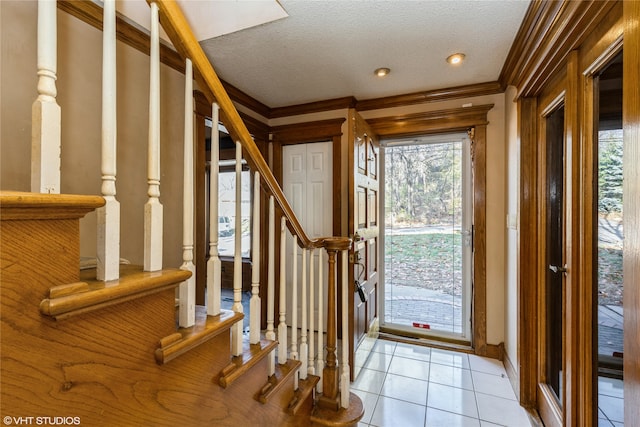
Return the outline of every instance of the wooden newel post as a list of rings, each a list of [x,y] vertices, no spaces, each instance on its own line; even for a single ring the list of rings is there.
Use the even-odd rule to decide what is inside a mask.
[[[323,393],[318,402],[320,406],[330,409],[338,410],[341,405],[338,398],[339,384],[339,370],[337,364],[337,302],[336,297],[337,293],[336,272],[336,268],[337,252],[350,248],[351,240],[348,238],[329,238],[324,241],[324,247],[328,254],[328,275],[327,324],[327,340],[325,364],[323,371]]]

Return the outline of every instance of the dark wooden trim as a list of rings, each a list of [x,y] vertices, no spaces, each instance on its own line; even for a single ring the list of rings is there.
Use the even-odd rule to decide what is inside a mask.
[[[269,118],[271,113],[271,109],[266,105],[262,103],[256,99],[250,96],[238,88],[225,81],[222,81],[224,87],[227,92],[232,100],[240,104],[261,115],[266,118]]]
[[[486,314],[487,310],[486,287],[486,143],[486,125],[482,124],[476,126],[472,140],[473,210],[473,265],[472,328],[472,344],[477,355],[489,355],[486,339]]]
[[[90,1],[58,0],[58,8],[101,31],[103,28],[103,9],[101,5]],[[128,18],[118,13],[116,19],[116,33],[117,39],[143,53],[149,56],[150,48],[150,38],[147,32],[131,22]],[[161,41],[160,50],[160,59],[162,63],[184,74],[185,67],[184,61],[176,51],[163,41]]]
[[[541,0],[535,0],[531,4],[506,60],[499,78],[501,88],[511,84],[519,89],[519,96],[533,96],[538,94],[549,78],[565,64],[568,53],[578,47],[614,5],[616,1],[610,0],[594,2],[553,2]]]
[[[447,88],[423,91],[380,98],[376,98],[358,101],[355,106],[358,111],[381,109],[426,103],[440,101],[501,93],[505,90],[499,82],[486,82],[483,83],[459,86]]]
[[[638,196],[640,192],[640,122],[640,80],[638,73],[640,66],[640,2],[625,1],[623,5],[624,29],[623,71],[624,75],[623,84],[624,180],[623,188],[624,196],[625,246],[623,258],[624,290],[624,370],[625,425],[632,425],[640,420],[640,381],[640,340],[638,339],[640,324],[640,203]]]
[[[117,27],[116,31],[117,39],[143,53],[149,56],[150,48],[150,40],[149,33],[118,12],[116,20]],[[103,9],[101,5],[92,1],[64,0],[58,0],[57,4],[59,9],[102,31]],[[265,117],[269,117],[270,111],[269,107],[256,100],[229,83],[222,81],[223,86],[233,101],[245,106]],[[183,74],[185,69],[184,61],[179,54],[167,43],[161,40],[160,51],[160,62]]]
[[[441,133],[457,131],[466,131],[470,128],[479,125],[488,125],[487,116],[488,111],[493,108],[493,104],[488,104],[469,107],[434,111],[369,119],[367,121],[377,135],[382,136],[404,136],[434,133]]]
[[[504,343],[502,342],[499,344],[486,344],[486,352],[481,356],[492,358],[497,360],[504,361],[505,352],[504,349]],[[478,354],[476,350],[475,354]]]
[[[271,127],[271,133],[273,142],[282,144],[319,142],[333,139],[334,137],[342,135],[342,125],[346,120],[345,116],[340,118],[309,122],[300,123]]]
[[[493,108],[493,104],[488,104],[470,107],[435,111],[422,113],[372,119],[367,120],[373,131],[380,136],[393,137],[422,134],[473,130],[472,144],[473,202],[474,243],[473,264],[472,338],[472,344],[475,354],[497,358],[501,358],[501,352],[496,345],[486,343],[486,315],[487,311],[486,296],[486,174],[487,114]],[[350,156],[349,162],[353,161],[350,146],[349,150]],[[350,200],[354,194],[349,194]]]
[[[271,118],[276,118],[292,116],[311,113],[343,109],[353,108],[357,102],[355,98],[349,95],[348,97],[338,98],[314,102],[302,104],[287,106],[272,108],[268,117]]]
[[[520,389],[519,400],[522,405],[528,407],[534,407],[537,400],[538,328],[538,313],[537,309],[538,293],[538,269],[537,250],[538,228],[537,160],[538,156],[537,127],[537,98],[519,98],[518,103],[518,138],[520,142],[520,185],[519,194],[520,216],[518,270],[518,350],[518,358],[520,381]]]

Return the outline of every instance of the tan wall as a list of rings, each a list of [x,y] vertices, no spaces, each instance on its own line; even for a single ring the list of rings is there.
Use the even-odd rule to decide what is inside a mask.
[[[58,11],[58,101],[62,111],[61,189],[63,193],[82,194],[100,194],[101,94],[102,33],[66,13]],[[31,104],[36,96],[36,27],[37,5],[36,1],[2,1],[2,91],[1,188],[28,191],[30,186]],[[118,116],[117,198],[121,205],[121,256],[137,264],[143,261],[143,210],[147,197],[146,168],[148,128],[149,57],[118,41],[117,48],[118,90],[117,94]],[[164,206],[164,266],[177,268],[182,262],[182,167],[184,77],[172,69],[161,66],[161,201]],[[96,237],[94,213],[81,221],[81,255],[95,256]]]
[[[488,114],[489,125],[487,127],[487,229],[487,343],[498,344],[505,341],[505,285],[506,229],[505,225],[506,201],[505,195],[507,179],[505,124],[505,96],[501,94],[470,98],[465,99],[359,112],[365,119],[446,109],[459,108],[464,104],[471,103],[475,105],[495,104]],[[320,113],[282,118],[270,121],[271,126],[341,117],[346,117],[346,109]],[[346,166],[348,141],[347,140],[347,121],[343,126],[342,148],[343,160],[343,177],[347,177]],[[343,179],[343,195],[347,195],[347,180]],[[343,203],[343,210],[347,208],[346,198]]]
[[[505,354],[517,371],[519,365],[517,352],[518,344],[518,257],[519,229],[519,200],[520,152],[517,131],[517,103],[513,101],[517,93],[516,88],[510,86],[505,93],[505,106],[506,114],[505,123],[507,172],[506,189],[506,208],[511,224],[509,224],[506,231],[505,254],[506,263],[505,268]]]
[[[100,99],[101,33],[67,14],[59,12],[58,100],[63,114],[62,191],[67,193],[100,194],[99,160],[100,140]],[[5,189],[29,190],[31,104],[35,98],[35,38],[36,4],[32,1],[20,2],[2,1],[2,126],[0,188]],[[146,161],[148,100],[148,57],[118,42],[118,174],[117,189],[122,211],[122,256],[136,263],[142,263],[143,206],[146,200]],[[505,225],[507,175],[505,125],[505,97],[500,94],[465,99],[362,112],[364,119],[376,117],[462,107],[466,103],[495,105],[488,115],[487,142],[487,342],[495,345],[505,340],[505,299],[512,295],[505,292],[505,257],[507,253]],[[182,197],[182,94],[183,76],[162,65],[161,85],[162,143],[162,159],[161,198],[165,211],[165,266],[177,266],[181,263]],[[347,109],[271,120],[271,126],[347,116]],[[82,255],[95,255],[95,214],[82,221]],[[342,175],[346,176],[347,122],[344,123],[341,148],[343,156]],[[347,181],[343,180],[343,195],[347,195]],[[343,218],[346,224],[346,203],[343,203]]]

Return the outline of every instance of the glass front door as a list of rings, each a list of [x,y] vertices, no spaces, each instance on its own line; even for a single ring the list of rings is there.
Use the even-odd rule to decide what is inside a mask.
[[[452,134],[425,137],[399,141],[387,142],[384,148],[384,279],[384,326],[414,335],[440,336],[465,341],[470,341],[472,228],[471,221],[470,141],[465,134]]]

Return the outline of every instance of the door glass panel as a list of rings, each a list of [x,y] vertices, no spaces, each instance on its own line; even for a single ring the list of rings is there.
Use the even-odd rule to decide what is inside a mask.
[[[563,257],[564,229],[563,214],[564,196],[564,108],[563,105],[546,118],[546,172],[547,182],[546,189],[548,202],[546,216],[547,223],[546,230],[546,262],[548,266],[545,283],[545,323],[546,349],[545,353],[546,381],[553,391],[561,406],[562,400],[563,378],[562,364],[563,358],[563,308],[564,294],[563,290],[564,276],[564,261]]]
[[[595,275],[594,280],[597,291],[597,311],[598,413],[598,425],[623,425],[624,417],[623,371],[622,367],[623,353],[623,272],[622,267],[624,234],[622,225],[623,215],[622,203],[623,157],[622,103],[622,54],[620,53],[598,76],[598,104],[597,161],[597,203],[595,207],[597,246],[594,256]]]
[[[414,334],[446,335],[461,339],[470,339],[470,287],[471,231],[469,194],[470,170],[469,139],[459,134],[426,138],[387,144],[385,148],[384,265],[384,320],[385,326],[406,330]]]

